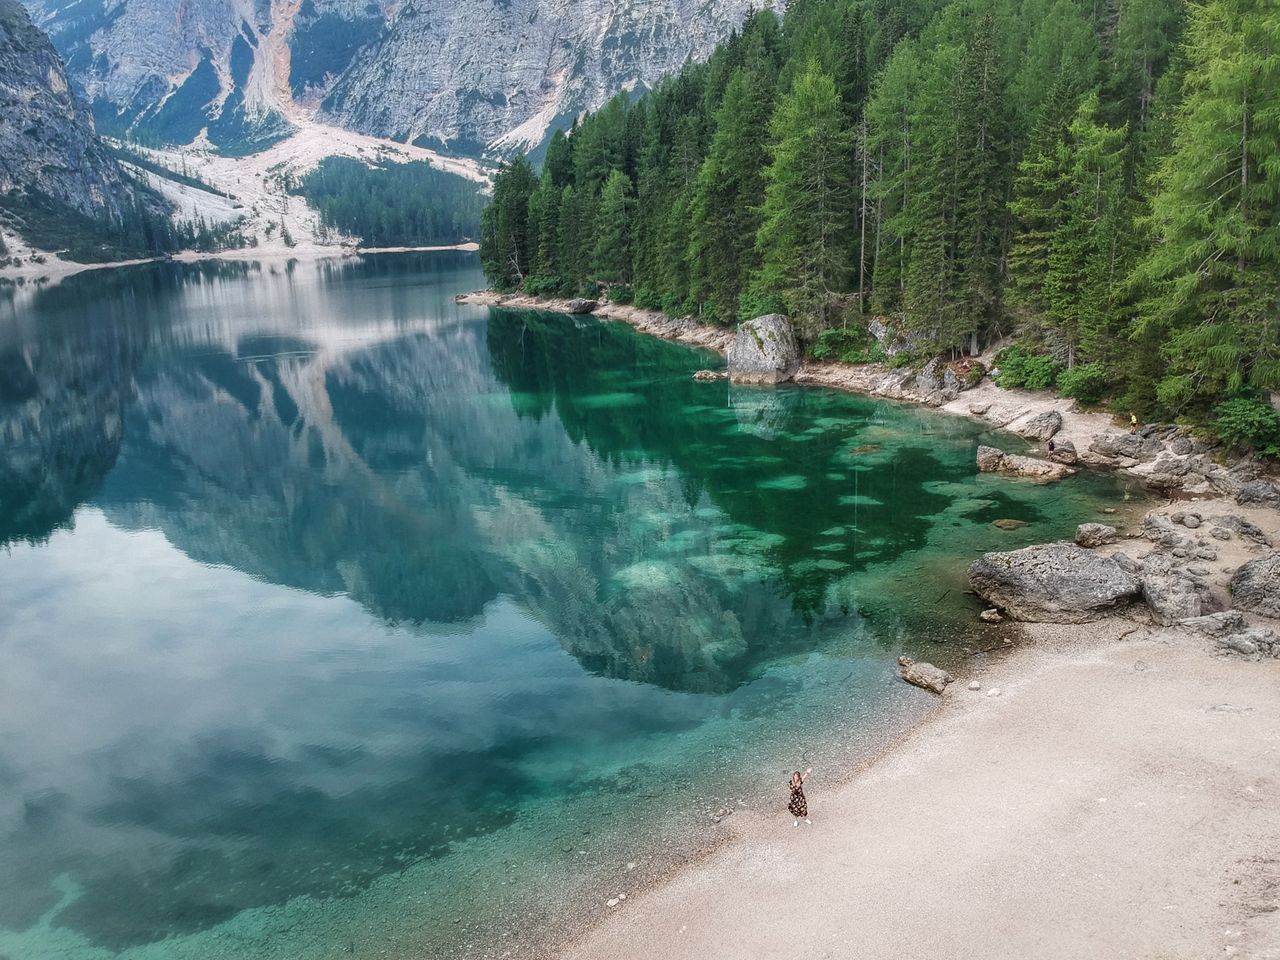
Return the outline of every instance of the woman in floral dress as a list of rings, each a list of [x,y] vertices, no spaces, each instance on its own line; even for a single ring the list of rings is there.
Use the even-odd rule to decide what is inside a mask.
[[[803,788],[804,782],[812,771],[811,767],[802,774],[799,770],[794,772],[789,784],[789,800],[788,809],[795,818],[794,826],[798,827],[801,819],[811,825],[811,821],[808,816],[807,801]]]

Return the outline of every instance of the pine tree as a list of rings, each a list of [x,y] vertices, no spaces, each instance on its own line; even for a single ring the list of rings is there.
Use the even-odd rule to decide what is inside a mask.
[[[760,71],[737,70],[730,80],[716,118],[716,130],[709,153],[700,170],[692,199],[692,228],[689,254],[692,294],[697,301],[707,303],[711,317],[725,324],[737,317],[740,295],[759,264],[754,241],[760,222],[759,199],[763,192],[763,169],[767,161],[766,142],[768,120],[772,99],[772,72],[767,65]]]
[[[532,265],[532,250],[529,226],[529,199],[537,185],[532,168],[522,155],[501,168],[495,178],[493,202],[486,210],[482,221],[481,242],[482,265],[489,282],[497,288],[505,290],[513,289],[523,282]]]
[[[913,125],[919,93],[921,67],[915,44],[906,42],[900,44],[874,84],[866,109],[867,128],[865,154],[876,170],[868,191],[873,207],[869,262],[874,306],[884,312],[893,312],[900,306],[906,280],[907,238],[910,232],[909,218],[914,191],[912,183],[915,133]]]
[[[1121,233],[1129,214],[1125,184],[1127,128],[1112,128],[1098,122],[1099,100],[1094,94],[1084,100],[1069,130],[1068,192],[1064,198],[1062,223],[1053,240],[1044,282],[1045,309],[1063,362],[1070,369],[1082,349],[1088,359],[1104,359],[1115,299],[1122,279]]]
[[[833,78],[812,61],[797,78],[790,92],[780,99],[770,122],[772,160],[765,173],[766,187],[762,222],[757,241],[762,265],[755,282],[759,295],[781,295],[804,337],[814,337],[822,328],[835,295],[843,290],[848,276],[848,223],[839,215],[850,207],[850,136],[842,121],[841,103]]]
[[[621,170],[612,170],[606,181],[596,216],[594,234],[595,240],[592,255],[593,279],[621,283],[630,283],[631,277],[630,242],[634,203],[631,180]]]
[[[1280,19],[1271,0],[1212,0],[1192,9],[1186,45],[1188,66],[1183,103],[1175,119],[1175,151],[1160,165],[1150,221],[1159,241],[1142,263],[1138,275],[1152,290],[1143,307],[1142,327],[1164,332],[1169,370],[1156,391],[1159,401],[1171,409],[1204,408],[1223,395],[1249,385],[1265,389],[1280,388],[1280,300],[1276,279],[1280,274],[1280,30]]]

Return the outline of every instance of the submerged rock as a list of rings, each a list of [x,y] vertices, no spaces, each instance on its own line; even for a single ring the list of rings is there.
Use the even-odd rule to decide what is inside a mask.
[[[901,678],[907,682],[941,695],[949,683],[953,682],[954,678],[949,673],[927,662],[918,663],[905,656],[900,656],[898,660]]]
[[[790,380],[799,368],[801,359],[799,346],[790,322],[781,314],[769,314],[741,324],[728,352],[728,370],[730,380],[737,383],[774,384]]]
[[[1280,552],[1274,552],[1267,556],[1246,563],[1237,570],[1231,581],[1230,588],[1233,601],[1237,607],[1266,616],[1280,618]]]
[[[693,379],[697,381],[715,381],[727,379],[729,372],[722,370],[701,369],[694,373]]]
[[[1019,529],[1028,525],[1026,521],[1010,518],[1001,518],[994,521],[992,525],[1003,530],[1014,530]]]
[[[1014,619],[1033,622],[1082,623],[1100,618],[1138,595],[1141,589],[1140,581],[1113,559],[1066,542],[1028,547],[1017,551],[989,553],[972,562],[968,572],[970,585],[978,595]]]
[[[1077,526],[1075,537],[1075,542],[1082,547],[1092,548],[1117,542],[1117,532],[1114,526],[1097,523],[1084,523]]]

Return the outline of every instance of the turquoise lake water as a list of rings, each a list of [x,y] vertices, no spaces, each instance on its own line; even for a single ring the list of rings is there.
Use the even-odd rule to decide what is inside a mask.
[[[591,319],[454,305],[453,294],[483,285],[472,255],[416,253],[318,265],[160,265],[79,275],[55,286],[10,290],[0,312],[0,959],[530,956],[531,946],[716,837],[718,808],[783,809],[787,773],[803,764],[820,768],[812,796],[820,814],[822,775],[846,769],[910,725],[931,700],[895,678],[899,651],[950,664],[973,639],[975,603],[964,594],[964,567],[977,552],[1057,538],[1130,496],[1118,480],[1085,474],[1049,487],[976,474],[974,455],[980,441],[1016,450],[1026,445],[959,418],[828,391],[694,383],[690,374],[719,358]],[[1027,521],[1013,532],[991,526],[1000,517]]]

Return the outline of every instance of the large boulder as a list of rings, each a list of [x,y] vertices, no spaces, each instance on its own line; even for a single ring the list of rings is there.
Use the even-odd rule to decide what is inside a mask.
[[[1164,572],[1146,572],[1142,578],[1142,596],[1150,608],[1154,621],[1164,625],[1172,625],[1183,620],[1201,617],[1206,609],[1207,592],[1194,578],[1175,570]]]
[[[970,565],[968,574],[971,587],[986,602],[1003,610],[1014,619],[1033,622],[1080,623],[1098,619],[1137,596],[1142,582],[1113,559],[1072,544],[1054,543],[1029,547],[1016,551],[985,554]]]
[[[954,678],[944,670],[926,662],[916,662],[905,656],[900,656],[898,660],[901,678],[907,682],[941,695],[949,683],[953,682]]]
[[[997,472],[1029,478],[1041,482],[1056,481],[1075,472],[1072,468],[1062,464],[1014,454],[1009,454],[992,447],[980,445],[975,459],[980,472]]]
[[[1275,484],[1263,479],[1255,479],[1242,484],[1236,496],[1237,503],[1244,504],[1280,504],[1280,489]]]
[[[1231,580],[1230,588],[1234,604],[1239,608],[1274,618],[1280,618],[1280,552],[1273,552],[1267,556],[1250,561],[1239,568]]]
[[[1049,452],[1048,456],[1051,461],[1067,465],[1075,465],[1079,460],[1076,448],[1073,442],[1069,440],[1065,440],[1055,443],[1055,449]]]
[[[1157,439],[1131,434],[1108,433],[1098,436],[1091,442],[1089,450],[1092,456],[1088,459],[1106,461],[1131,459],[1140,462],[1154,460],[1164,448],[1163,443]]]
[[[1111,544],[1117,542],[1117,532],[1115,527],[1099,523],[1086,523],[1076,526],[1075,541],[1081,547],[1092,548],[1107,544]]]
[[[1155,544],[1168,549],[1185,548],[1192,544],[1192,539],[1179,530],[1186,529],[1175,525],[1170,519],[1162,515],[1152,513],[1145,517],[1143,521],[1143,536]]]
[[[741,324],[728,352],[729,380],[736,383],[774,384],[789,381],[800,367],[801,357],[799,345],[790,322],[781,314],[768,314]]]
[[[595,311],[599,306],[598,301],[592,299],[576,298],[568,301],[566,305],[567,312],[578,315],[585,314],[589,314]]]
[[[1062,428],[1063,420],[1061,413],[1056,410],[1049,410],[1038,415],[1016,429],[1017,433],[1025,438],[1046,441],[1052,437]]]

